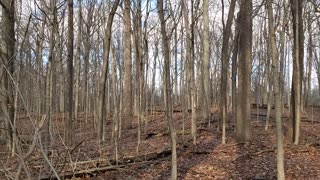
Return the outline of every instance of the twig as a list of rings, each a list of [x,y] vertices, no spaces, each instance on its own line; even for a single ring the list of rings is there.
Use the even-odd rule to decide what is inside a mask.
[[[225,150],[223,149],[227,148],[240,145],[245,144],[247,143],[243,142],[239,142],[241,143],[236,143],[223,146],[220,151]]]
[[[241,158],[247,156],[251,158],[253,157],[251,156],[255,156],[268,152],[274,152],[276,148],[275,147],[271,149],[267,149],[252,153],[247,153],[240,155],[233,160],[233,162],[236,161]]]

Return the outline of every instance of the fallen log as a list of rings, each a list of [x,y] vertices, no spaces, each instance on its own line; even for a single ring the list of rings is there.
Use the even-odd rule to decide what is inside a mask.
[[[171,149],[168,147],[162,149],[155,152],[140,155],[136,156],[129,156],[125,157],[118,161],[118,165],[115,160],[109,160],[109,164],[110,165],[102,167],[100,163],[100,167],[95,167],[83,170],[79,170],[74,172],[63,172],[65,173],[58,175],[63,179],[75,177],[81,177],[88,174],[92,174],[104,172],[110,170],[114,170],[125,167],[126,166],[140,164],[148,163],[152,163],[156,162],[153,160],[157,160],[168,156],[171,155]],[[46,176],[39,179],[43,180],[56,179],[58,178],[56,176],[52,176],[50,177]],[[78,162],[79,164],[83,164],[84,163]],[[89,163],[92,161],[86,161]],[[99,161],[97,160],[91,160],[94,161]]]
[[[150,132],[146,134],[145,140],[149,139],[153,137],[157,137],[166,136],[170,134],[167,132]],[[177,132],[176,130],[176,135],[184,135],[191,134],[191,131],[190,130],[186,130],[183,132],[182,130],[178,130]]]
[[[166,111],[162,109],[149,109],[146,111],[151,112],[159,113],[163,113]],[[175,113],[184,112],[184,110],[180,109],[173,109],[172,112]]]

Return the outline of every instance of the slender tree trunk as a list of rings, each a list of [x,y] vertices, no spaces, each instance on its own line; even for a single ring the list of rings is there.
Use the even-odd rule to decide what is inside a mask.
[[[187,6],[184,1],[182,1],[183,5],[183,9],[185,25],[186,33],[186,60],[188,68],[188,75],[187,73],[188,79],[188,84],[190,84],[191,94],[191,105],[192,109],[191,128],[191,132],[193,139],[193,144],[196,144],[196,91],[195,87],[194,70],[194,62],[192,58],[191,57],[192,53],[191,46],[191,37],[189,25],[189,19]]]
[[[226,143],[225,138],[226,140],[226,126],[227,106],[227,93],[228,73],[228,69],[229,49],[229,40],[231,32],[231,27],[234,16],[235,2],[236,4],[235,0],[232,0],[230,6],[229,10],[228,15],[227,23],[223,30],[223,35],[222,56],[221,78],[221,105],[220,109],[222,114],[221,113],[222,121],[222,144]],[[224,26],[224,21],[223,24]]]
[[[50,31],[49,52],[47,67],[46,81],[45,106],[46,118],[44,126],[45,130],[44,139],[44,150],[48,153],[51,142],[50,131],[52,120],[53,108],[52,110],[53,90],[53,70],[55,67],[55,55],[54,50],[55,52],[56,34],[57,13],[56,1],[55,0],[51,0],[50,3],[51,12],[51,16],[53,19],[53,24],[51,24]]]
[[[283,180],[285,179],[284,168],[284,158],[283,137],[282,132],[281,111],[281,105],[280,94],[279,81],[278,64],[276,44],[276,38],[274,30],[273,19],[273,17],[272,0],[267,0],[267,5],[268,17],[270,45],[271,51],[272,61],[273,83],[274,89],[275,111],[276,127],[277,149],[277,179],[279,180]]]
[[[112,78],[113,100],[114,111],[113,120],[114,127],[113,128],[113,139],[115,144],[115,148],[116,162],[118,162],[118,149],[119,125],[119,105],[118,101],[119,97],[117,92],[117,71],[116,62],[118,59],[118,57],[116,57],[115,52],[113,47],[111,47],[112,59]]]
[[[301,115],[301,99],[302,71],[303,65],[301,65],[301,57],[303,58],[303,54],[301,55],[301,51],[303,51],[303,46],[304,48],[303,42],[301,43],[303,39],[300,34],[304,33],[301,30],[303,25],[301,21],[300,20],[300,16],[302,16],[302,11],[301,14],[302,8],[302,4],[303,0],[290,0],[291,4],[291,8],[293,19],[293,33],[294,37],[293,50],[293,64],[292,87],[291,100],[292,106],[292,110],[291,114],[292,120],[292,133],[293,143],[297,145],[299,142],[300,125]]]
[[[99,111],[98,118],[98,139],[101,144],[105,139],[104,130],[104,129],[105,105],[106,87],[108,71],[109,61],[109,56],[110,50],[112,29],[113,19],[118,6],[120,0],[115,0],[113,3],[112,8],[109,14],[108,20],[107,21],[107,25],[105,31],[104,44],[103,59],[102,76],[100,80],[99,98],[98,113]]]
[[[237,102],[237,64],[238,54],[239,36],[239,17],[237,17],[235,31],[234,46],[232,54],[232,91],[232,114],[233,122],[236,123]]]
[[[171,179],[176,180],[177,178],[177,166],[176,139],[176,132],[172,122],[172,116],[171,107],[172,103],[171,98],[172,92],[171,94],[170,75],[170,51],[169,42],[166,30],[166,25],[164,15],[163,5],[163,1],[161,0],[157,0],[159,18],[161,23],[162,45],[163,52],[164,58],[164,79],[163,77],[164,83],[164,99],[166,112],[165,114],[169,129],[170,133],[171,147],[171,158],[172,156],[171,163]]]
[[[68,37],[67,52],[68,50],[67,59],[68,72],[67,81],[67,96],[68,94],[66,110],[67,112],[65,128],[66,126],[66,133],[65,138],[67,146],[71,146],[73,141],[73,124],[72,126],[73,118],[73,41],[74,37],[73,28],[73,0],[68,0]]]
[[[74,112],[75,120],[78,120],[78,116],[79,100],[80,82],[80,78],[81,60],[81,45],[82,23],[82,0],[78,0],[79,5],[78,16],[78,27],[77,40],[77,44],[76,63],[76,69],[75,88],[75,93],[74,108]]]
[[[84,68],[83,87],[83,93],[82,95],[84,99],[83,100],[83,106],[85,114],[85,121],[87,125],[88,120],[88,116],[90,108],[89,95],[90,97],[89,84],[90,79],[89,75],[90,57],[90,52],[92,47],[91,42],[91,32],[93,20],[94,4],[93,2],[88,2],[87,6],[88,6],[86,22],[84,23],[85,25],[84,38],[83,37],[84,43]]]
[[[284,103],[285,103],[284,99],[285,91],[285,61],[286,63],[285,56],[286,56],[285,49],[285,40],[286,42],[285,36],[285,32],[287,29],[286,24],[288,23],[287,0],[284,0],[283,3],[284,10],[283,11],[284,13],[282,19],[282,29],[279,36],[280,36],[280,95],[282,107],[284,107]]]
[[[204,93],[204,97],[203,115],[204,120],[208,120],[210,116],[211,104],[211,99],[209,89],[210,81],[209,83],[210,65],[210,56],[209,37],[209,7],[209,0],[204,0],[203,3],[203,50],[203,64],[202,62],[203,68],[203,77]]]
[[[308,50],[307,65],[308,69],[307,70],[307,76],[305,89],[305,98],[304,96],[305,107],[309,106],[310,102],[309,101],[309,97],[311,93],[311,74],[312,68],[313,50],[313,41],[311,29],[312,28],[312,24],[310,14],[309,14],[307,27],[308,33]]]

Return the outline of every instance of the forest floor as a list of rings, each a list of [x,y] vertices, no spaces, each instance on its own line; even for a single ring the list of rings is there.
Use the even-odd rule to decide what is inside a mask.
[[[63,142],[64,122],[63,114],[58,114],[53,118],[52,135],[52,148],[48,157],[61,179],[70,178],[76,173],[76,179],[170,179],[170,169],[171,163],[170,144],[164,112],[158,111],[151,115],[147,115],[148,123],[145,130],[145,124],[142,125],[141,143],[137,153],[137,117],[133,122],[132,128],[123,130],[118,145],[118,165],[115,159],[115,145],[111,139],[112,116],[108,117],[106,124],[107,138],[103,146],[99,145],[96,140],[96,132],[92,115],[87,117],[87,123],[84,114],[80,114],[79,118],[75,123],[75,138],[74,147],[67,149]],[[221,133],[217,128],[219,115],[217,110],[213,108],[212,113],[213,122],[209,128],[207,122],[201,122],[199,112],[197,128],[197,144],[193,146],[190,131],[191,113],[184,117],[183,112],[174,112],[173,119],[177,132],[177,149],[178,179],[276,179],[276,151],[275,124],[272,115],[269,129],[265,131],[266,115],[265,109],[260,109],[258,119],[256,110],[252,109],[252,137],[249,143],[239,144],[234,140],[233,128],[229,128],[227,132],[227,144],[221,144]],[[308,108],[303,115],[301,127],[300,145],[292,145],[288,136],[287,124],[288,114],[284,113],[283,118],[284,124],[283,129],[285,137],[285,173],[287,179],[320,179],[320,108]],[[31,176],[35,179],[49,179],[54,177],[53,173],[49,171],[40,150],[37,147],[26,161]],[[5,145],[0,145],[0,179],[9,179],[14,177],[20,162],[17,155],[12,157]],[[32,123],[22,114],[18,121],[18,131],[23,151],[27,152],[32,142],[33,132]],[[184,121],[185,128],[184,135],[182,129]],[[25,179],[26,175],[22,173],[21,179]]]

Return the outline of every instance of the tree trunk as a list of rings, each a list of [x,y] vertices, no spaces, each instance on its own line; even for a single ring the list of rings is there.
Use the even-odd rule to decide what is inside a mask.
[[[225,144],[226,134],[226,126],[227,106],[227,91],[228,75],[229,45],[229,40],[231,32],[231,27],[234,16],[235,2],[236,4],[235,0],[232,0],[230,6],[229,10],[228,15],[227,23],[223,30],[223,38],[222,53],[222,58],[221,63],[222,61],[221,74],[221,102],[221,106],[220,108],[222,120],[222,144]],[[223,21],[223,25],[224,27],[224,23]]]
[[[188,68],[188,75],[187,73],[188,78],[187,79],[189,85],[190,83],[191,95],[191,105],[192,109],[191,128],[191,132],[193,139],[193,144],[196,144],[196,96],[194,72],[194,62],[192,58],[191,57],[192,53],[191,44],[191,37],[189,25],[189,19],[187,6],[184,1],[182,1],[183,5],[183,11],[185,24],[186,34],[186,60]]]
[[[211,99],[209,89],[210,81],[209,83],[210,65],[210,56],[209,37],[209,7],[209,0],[204,0],[203,3],[203,64],[202,62],[203,68],[203,79],[204,91],[203,116],[204,120],[208,120],[210,116],[211,104]]]
[[[307,76],[305,89],[305,96],[304,100],[305,104],[305,107],[309,106],[310,102],[309,101],[309,97],[311,93],[311,74],[312,68],[313,50],[313,45],[312,30],[312,21],[309,13],[308,16],[308,22],[307,26],[308,34],[308,50],[307,65],[308,69],[307,70]]]
[[[46,118],[44,126],[45,126],[44,135],[44,149],[48,154],[49,148],[51,145],[50,128],[51,128],[53,109],[52,111],[53,90],[53,70],[55,67],[55,61],[54,63],[55,57],[55,52],[54,54],[56,40],[55,37],[56,32],[57,14],[56,0],[51,0],[50,3],[51,12],[51,16],[53,19],[53,24],[51,24],[50,40],[49,45],[50,43],[48,61],[47,65],[46,84],[45,100],[46,104],[45,106]]]
[[[177,166],[176,139],[176,132],[172,122],[172,120],[171,105],[172,105],[171,96],[170,73],[170,50],[168,38],[166,30],[166,25],[164,15],[163,5],[163,1],[161,0],[157,0],[159,18],[161,23],[162,44],[164,59],[164,79],[163,77],[164,83],[164,90],[165,88],[164,95],[165,108],[166,110],[165,115],[168,126],[170,132],[171,148],[171,179],[176,180],[177,178]]]
[[[283,180],[285,179],[284,168],[284,158],[283,137],[282,132],[281,111],[281,103],[280,96],[279,79],[277,54],[276,43],[276,36],[274,31],[273,18],[272,0],[267,0],[268,21],[269,31],[270,45],[272,61],[273,83],[274,89],[275,111],[276,127],[277,149],[277,179],[279,180]]]
[[[15,41],[16,43],[15,36],[15,0],[6,0],[1,3],[2,7],[1,27],[0,28],[2,30],[1,35],[0,58],[0,77],[4,77],[0,82],[0,112],[2,112],[5,125],[4,126],[5,132],[1,133],[5,135],[4,137],[7,142],[7,144],[11,149],[14,143],[13,140],[13,132],[14,132],[13,128],[14,113],[15,109],[14,104],[14,89],[12,81],[9,76],[13,76],[14,71],[15,57]]]
[[[234,45],[232,55],[232,92],[232,114],[233,122],[236,123],[237,102],[237,66],[238,54],[239,36],[239,13],[236,22],[235,32]]]
[[[284,13],[282,19],[282,29],[279,36],[280,36],[280,95],[282,107],[284,107],[284,102],[285,104],[284,98],[285,100],[284,96],[286,91],[285,90],[285,66],[286,62],[285,57],[286,55],[285,50],[286,46],[285,48],[286,43],[285,32],[287,30],[287,26],[286,25],[288,22],[287,2],[288,1],[284,0],[283,3],[284,10],[283,11]]]
[[[65,123],[66,131],[65,139],[66,143],[68,146],[72,146],[73,138],[73,127],[72,123],[73,121],[73,41],[74,37],[73,26],[73,0],[68,0],[68,37],[67,52],[68,50],[67,59],[68,72],[67,81],[67,96],[66,110],[67,114]]]
[[[303,39],[300,34],[302,34],[301,30],[303,26],[302,22],[300,20],[302,15],[303,14],[299,12],[302,11],[302,4],[303,0],[290,0],[291,4],[291,8],[293,19],[293,33],[294,37],[293,50],[293,64],[292,87],[291,99],[292,107],[291,117],[292,129],[292,137],[293,143],[297,145],[299,142],[300,125],[301,117],[301,99],[302,71],[303,65],[300,64],[301,58],[302,57],[303,59],[303,54],[301,54],[301,50],[302,52],[304,48],[303,41],[302,43]]]
[[[131,73],[132,69],[131,48],[131,28],[130,7],[130,0],[124,0],[124,51],[124,55],[123,53],[124,59],[124,97],[123,97],[125,101],[124,102],[123,113],[125,116],[124,120],[123,125],[126,128],[131,127],[131,120],[133,112],[132,109],[132,80]]]
[[[102,76],[100,80],[99,102],[98,109],[98,139],[101,144],[105,139],[104,130],[105,105],[106,87],[108,71],[109,62],[109,58],[111,39],[113,19],[118,6],[120,0],[115,0],[114,2],[107,21],[107,25],[105,31],[104,44],[103,59]]]
[[[251,121],[250,117],[251,105],[251,97],[250,99],[251,91],[251,80],[252,42],[252,0],[242,0],[240,6],[240,31],[239,38],[240,36],[239,43],[239,65],[238,82],[237,117],[236,123],[237,129],[237,140],[240,142],[248,141],[250,137]]]
[[[77,45],[76,62],[76,70],[75,87],[75,95],[74,106],[74,110],[75,120],[78,120],[78,116],[79,100],[80,82],[80,78],[81,60],[81,45],[82,23],[82,0],[78,0],[79,5],[78,16],[78,22]]]

